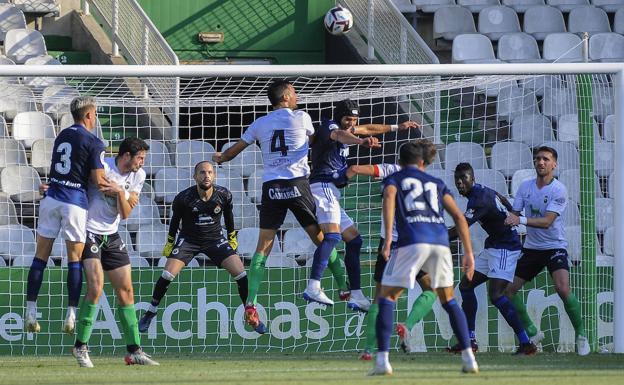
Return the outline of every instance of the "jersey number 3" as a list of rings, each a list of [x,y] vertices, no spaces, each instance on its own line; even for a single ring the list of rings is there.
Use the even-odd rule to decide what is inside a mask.
[[[55,170],[59,173],[64,175],[69,173],[71,169],[71,156],[72,148],[71,144],[67,142],[62,142],[57,148],[56,152],[60,153],[60,161],[55,164]]]
[[[426,204],[424,200],[423,193],[429,193],[429,201],[432,209],[436,214],[440,214],[439,206],[437,186],[434,182],[426,182],[424,185],[419,179],[413,178],[404,178],[401,183],[401,187],[403,191],[410,191],[404,198],[404,204],[407,211],[421,211],[426,209]]]
[[[271,152],[281,152],[281,156],[288,156],[288,148],[285,139],[284,130],[274,130],[273,135],[271,141]]]

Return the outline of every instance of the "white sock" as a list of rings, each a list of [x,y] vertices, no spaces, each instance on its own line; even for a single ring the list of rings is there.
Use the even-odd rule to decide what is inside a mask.
[[[148,308],[148,311],[153,313],[157,313],[157,307],[151,304],[150,304]]]
[[[26,302],[27,306],[27,313],[32,314],[36,314],[37,310],[37,306],[35,301],[28,301]]]
[[[75,318],[76,312],[76,307],[72,306],[68,306],[67,311],[68,316],[69,314],[73,314]]]
[[[320,290],[321,289],[320,280],[310,279],[308,283],[307,288],[310,291],[315,292]]]
[[[471,347],[468,348],[463,350],[462,351],[462,360],[465,362],[471,362],[475,360],[475,358]]]
[[[354,297],[361,298],[359,299],[364,298],[364,296],[361,289],[356,289],[358,290],[351,290],[351,296]]]
[[[376,355],[376,362],[377,366],[384,366],[388,364],[389,364],[389,353],[388,351],[382,352],[383,351],[378,351]]]

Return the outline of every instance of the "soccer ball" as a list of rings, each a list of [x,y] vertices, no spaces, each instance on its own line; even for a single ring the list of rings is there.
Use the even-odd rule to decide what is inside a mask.
[[[331,9],[327,12],[324,19],[324,23],[327,30],[330,34],[335,35],[340,35],[349,31],[350,31],[353,25],[353,17],[351,13],[348,9],[339,6]]]

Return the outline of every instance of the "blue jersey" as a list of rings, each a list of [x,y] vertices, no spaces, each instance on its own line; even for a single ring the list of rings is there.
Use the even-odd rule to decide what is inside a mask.
[[[389,176],[384,179],[384,188],[393,184],[397,189],[396,201],[395,220],[398,235],[397,246],[401,247],[413,244],[422,243],[449,246],[448,232],[444,220],[444,210],[442,202],[443,196],[451,193],[442,181],[414,167],[407,167]]]
[[[104,156],[104,143],[81,125],[74,125],[61,131],[54,142],[49,178],[50,182],[47,196],[59,201],[75,205],[88,210],[87,188],[91,170],[104,168],[103,162]]]
[[[310,183],[323,182],[335,183],[339,174],[344,173],[347,167],[346,160],[349,154],[349,150],[348,146],[332,139],[330,135],[332,130],[340,129],[339,125],[333,120],[323,120],[321,126],[316,129],[315,134],[315,138],[313,143],[311,156],[312,166],[311,174],[309,179]],[[345,181],[336,183],[337,187],[344,187]]]
[[[521,250],[521,245],[520,238],[515,229],[504,224],[507,214],[511,210],[511,206],[505,198],[499,196],[496,191],[492,189],[476,183],[472,188],[468,196],[468,202],[465,214],[469,226],[478,221],[489,237],[485,240],[484,248],[488,248],[512,250]]]

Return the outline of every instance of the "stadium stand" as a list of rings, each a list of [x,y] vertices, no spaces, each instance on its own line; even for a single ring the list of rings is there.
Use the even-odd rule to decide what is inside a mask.
[[[478,32],[486,36],[493,41],[498,41],[503,34],[508,33],[521,32],[520,25],[517,14],[512,8],[504,6],[491,6],[483,9],[479,12],[478,23]]]
[[[568,32],[575,33],[587,32],[591,35],[598,33],[602,33],[611,32],[611,30],[608,17],[605,11],[599,8],[591,6],[583,6],[571,10],[568,19]]]
[[[50,116],[40,112],[33,111],[31,112],[21,112],[16,115],[13,121],[13,138],[20,141],[26,149],[30,149],[35,141],[39,139],[54,138],[56,137],[54,122]]]
[[[446,40],[452,41],[456,36],[461,34],[476,33],[476,29],[474,21],[470,12],[468,9],[460,6],[448,6],[437,9],[434,14],[433,23],[433,34],[434,38],[442,38]]]
[[[16,29],[26,29],[27,27],[25,18],[23,12],[10,4],[0,4],[0,42],[4,42],[6,34],[9,30]]]
[[[43,37],[40,32],[34,30],[22,29],[12,29],[8,31],[7,30],[4,41],[4,52],[6,56],[18,64],[23,64],[30,58],[38,56],[47,55],[46,45]]]
[[[455,37],[453,41],[452,56],[453,63],[463,63],[467,64],[474,63],[496,63],[501,62],[495,58],[493,47],[491,41],[485,35],[477,34],[462,34]]]
[[[538,45],[534,37],[524,32],[520,32],[516,33],[509,33],[502,35],[498,42],[497,54],[499,59],[503,61],[512,63],[535,62],[540,62],[542,61]]]
[[[538,41],[543,41],[548,34],[553,33],[561,33],[566,32],[566,28],[564,18],[560,10],[554,7],[543,5],[539,6],[530,6],[525,12],[523,22],[523,32],[530,34]]]
[[[534,6],[545,5],[544,0],[502,0],[502,5],[504,5],[512,8],[518,13],[522,13],[526,12],[528,8]]]
[[[500,0],[457,0],[457,5],[463,6],[470,10],[470,12],[474,13],[478,13],[484,9],[491,6],[496,6],[500,5]]]

